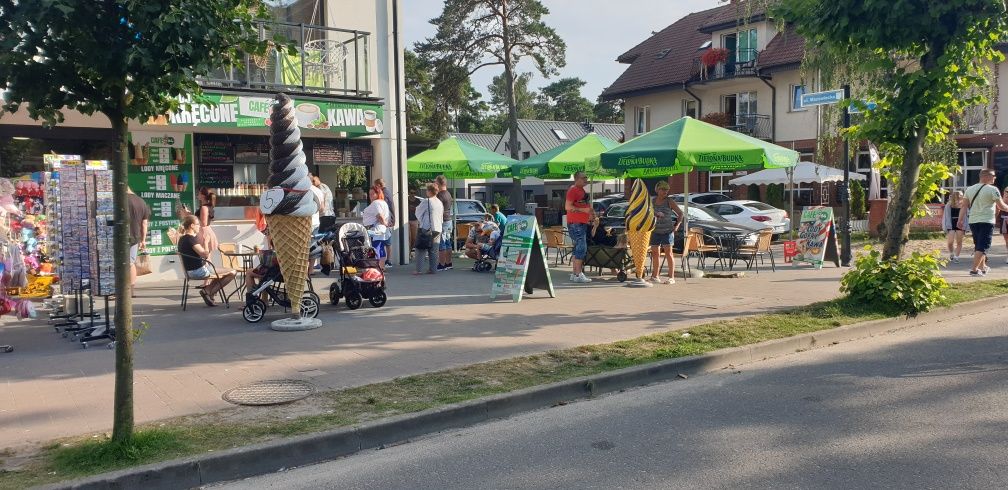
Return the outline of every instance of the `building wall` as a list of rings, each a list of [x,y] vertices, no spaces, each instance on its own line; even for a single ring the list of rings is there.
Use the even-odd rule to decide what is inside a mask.
[[[802,110],[792,110],[791,103],[791,87],[795,85],[801,85],[802,81],[799,70],[789,70],[774,73],[771,82],[776,88],[777,94],[775,103],[776,109],[775,141],[789,141],[811,139],[816,139],[818,134],[818,109],[810,108]],[[806,87],[812,92],[812,83],[805,83]]]

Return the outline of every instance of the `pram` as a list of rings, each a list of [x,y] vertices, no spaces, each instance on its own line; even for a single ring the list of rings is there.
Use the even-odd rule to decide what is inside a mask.
[[[583,264],[586,267],[596,267],[600,276],[603,269],[609,269],[616,270],[618,281],[623,282],[628,278],[628,271],[633,270],[633,263],[624,244],[620,246],[620,237],[623,233],[623,229],[619,228],[607,230],[602,225],[595,225],[587,238],[587,246],[586,257]]]
[[[290,308],[292,303],[288,297],[280,267],[272,251],[266,251],[261,259],[265,269],[261,282],[253,290],[246,292],[245,305],[242,311],[243,318],[248,322],[253,323],[260,321],[263,317],[268,306],[277,305],[283,307],[285,312]],[[310,276],[307,280],[307,287],[300,300],[300,313],[302,317],[313,318],[317,317],[319,310],[320,298],[314,290]],[[305,267],[309,266],[306,262]]]
[[[359,308],[365,297],[375,307],[382,307],[387,301],[385,278],[379,267],[379,260],[376,252],[372,246],[368,230],[360,223],[347,223],[340,228],[337,242],[338,250],[336,256],[339,276],[330,287],[330,301],[334,306],[339,303],[340,298],[345,298],[347,307],[353,310]]]
[[[489,250],[485,250],[480,246],[480,254],[473,265],[472,270],[478,272],[489,272],[495,268],[502,245],[503,233],[499,233]]]

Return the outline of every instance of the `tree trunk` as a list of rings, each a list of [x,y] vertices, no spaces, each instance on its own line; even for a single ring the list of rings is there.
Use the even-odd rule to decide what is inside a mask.
[[[886,233],[883,250],[883,259],[900,259],[909,236],[910,224],[914,210],[913,205],[913,198],[917,191],[924,143],[926,136],[925,129],[921,128],[916,138],[904,146],[905,151],[895,198],[889,204],[885,220]]]
[[[133,377],[132,315],[132,287],[130,283],[129,242],[129,222],[127,189],[128,185],[127,174],[128,170],[127,161],[128,121],[126,117],[120,114],[107,114],[112,124],[114,145],[111,166],[113,180],[113,249],[116,299],[114,322],[116,346],[115,367],[114,414],[112,438],[113,442],[126,443],[132,439],[134,426]]]
[[[518,160],[520,153],[518,145],[518,118],[514,87],[515,83],[514,66],[511,49],[510,29],[508,19],[508,0],[502,0],[502,31],[504,56],[505,84],[508,112],[509,145],[511,158]],[[522,187],[521,178],[513,178],[510,200],[511,205],[517,212],[524,213],[524,195]]]

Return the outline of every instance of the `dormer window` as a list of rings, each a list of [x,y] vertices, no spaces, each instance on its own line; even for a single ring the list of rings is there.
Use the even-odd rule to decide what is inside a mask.
[[[704,50],[709,48],[713,45],[711,40],[706,40],[708,41],[703,42],[698,49],[699,50]]]
[[[664,59],[671,52],[671,48],[666,48],[661,51],[656,55],[656,59]]]
[[[552,128],[552,131],[558,140],[565,141],[569,139],[565,133],[561,130],[557,128]]]

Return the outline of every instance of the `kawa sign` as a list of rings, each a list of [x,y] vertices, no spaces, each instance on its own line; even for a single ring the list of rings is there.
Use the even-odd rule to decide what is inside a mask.
[[[180,110],[171,114],[150,119],[145,125],[229,128],[266,128],[269,124],[269,116],[275,99],[266,95],[251,96],[208,93],[198,100],[191,98],[180,98]],[[380,104],[326,101],[293,98],[295,117],[299,127],[314,130],[343,132],[350,136],[365,136],[371,134],[381,134],[384,130],[383,109]]]

